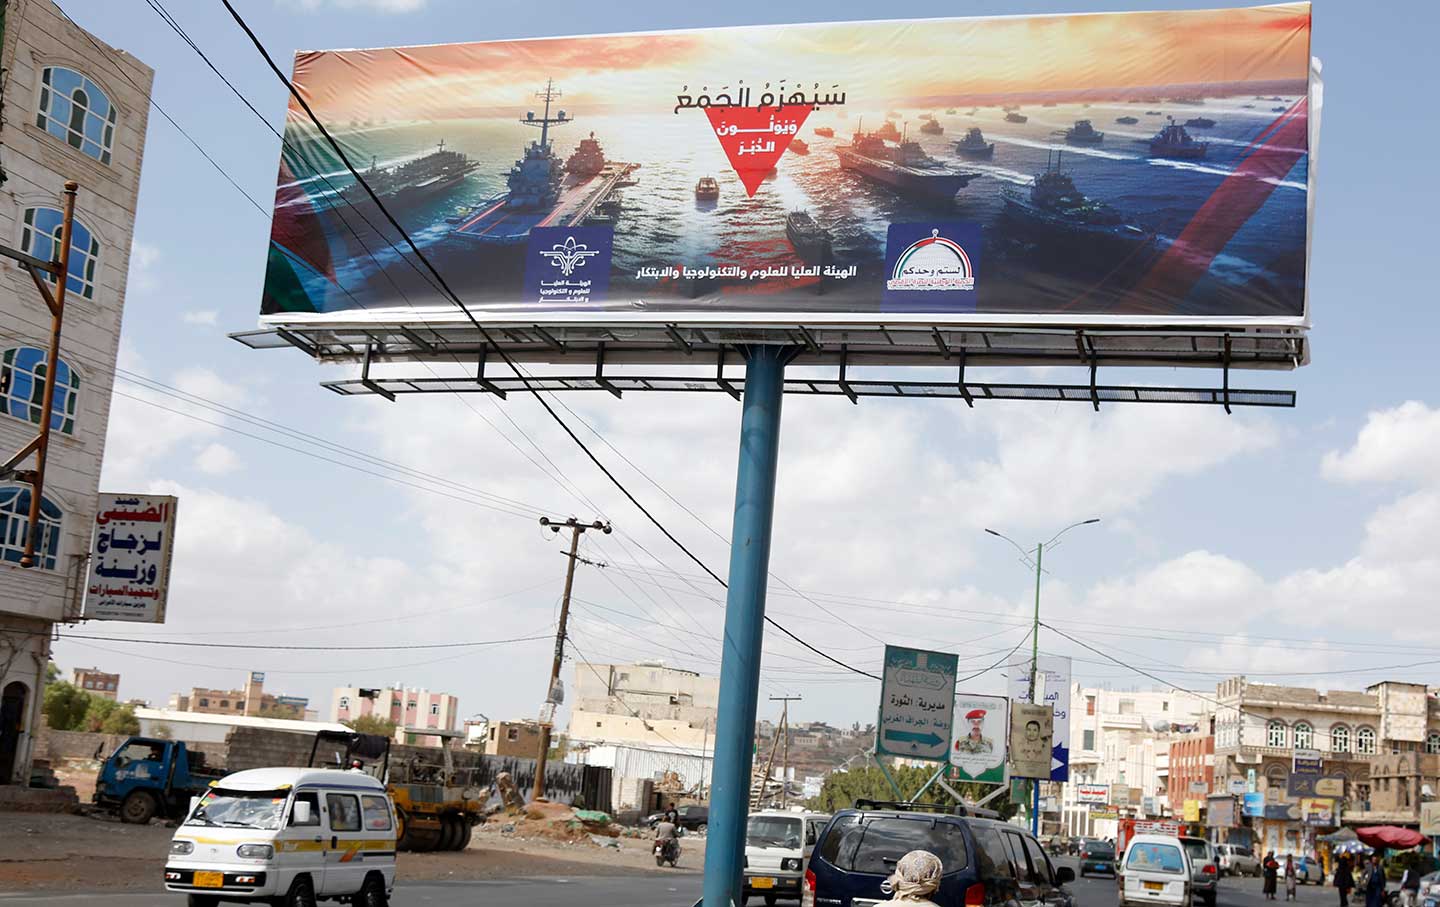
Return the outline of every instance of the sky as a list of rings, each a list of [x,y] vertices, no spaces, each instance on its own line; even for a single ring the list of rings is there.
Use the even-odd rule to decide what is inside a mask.
[[[1205,692],[1226,675],[1339,689],[1387,679],[1440,679],[1440,628],[1430,615],[1440,576],[1440,405],[1432,336],[1440,326],[1425,251],[1435,207],[1432,48],[1440,8],[1423,2],[1370,4],[1316,2],[1312,50],[1325,64],[1310,284],[1312,363],[1292,373],[1239,373],[1236,385],[1297,389],[1296,409],[1226,413],[1213,407],[980,403],[789,397],[784,408],[769,614],[840,661],[874,671],[886,642],[959,653],[963,672],[1019,662],[1034,598],[1034,573],[990,527],[1028,547],[1076,521],[1098,516],[1047,553],[1040,601],[1045,628],[1039,650],[1073,656],[1077,680],[1119,688],[1152,688],[1156,679]],[[190,686],[239,687],[247,670],[265,670],[268,691],[309,696],[324,715],[334,686],[402,683],[458,694],[462,717],[533,718],[545,693],[565,557],[538,516],[610,519],[613,535],[587,534],[576,579],[569,652],[594,661],[652,659],[710,674],[718,671],[724,592],[650,526],[529,398],[438,395],[403,399],[341,398],[318,385],[349,374],[289,350],[252,352],[225,335],[256,327],[269,221],[166,121],[151,116],[102,490],[178,494],[179,524],[167,623],[157,628],[95,623],[68,631],[111,639],[60,641],[57,662],[121,672],[121,695],[160,703]],[[278,60],[297,50],[710,26],[880,18],[888,10],[847,0],[764,3],[488,4],[482,17],[469,0],[248,0],[242,10]],[[570,395],[561,414],[666,526],[723,576],[733,498],[739,407],[725,395]],[[60,0],[79,23],[157,69],[154,98],[262,208],[273,196],[280,144],[141,0]],[[799,693],[792,720],[873,721],[879,684],[826,663],[770,631],[761,696]],[[170,3],[170,12],[274,126],[283,124],[286,94],[218,3]],[[507,640],[496,645],[366,652],[238,650],[119,642],[118,636],[166,642],[421,646]],[[950,3],[946,15],[1089,12],[1097,7],[1067,0]],[[1163,371],[1124,378],[1209,386],[1218,374]],[[1000,692],[998,670],[965,682],[969,692]],[[1202,6],[1106,0],[1106,10]],[[179,399],[136,376],[200,397]],[[282,436],[250,419],[288,426]]]

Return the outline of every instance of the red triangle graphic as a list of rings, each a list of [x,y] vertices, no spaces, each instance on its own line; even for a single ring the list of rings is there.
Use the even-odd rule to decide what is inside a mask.
[[[766,176],[774,167],[800,129],[812,108],[809,104],[758,108],[733,106],[705,107],[707,116],[735,172],[752,198]]]

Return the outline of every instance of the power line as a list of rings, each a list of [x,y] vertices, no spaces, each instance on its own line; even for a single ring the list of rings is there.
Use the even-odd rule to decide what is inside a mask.
[[[697,556],[645,507],[590,449],[564,419],[560,417],[504,348],[497,344],[486,328],[479,322],[377,195],[293,83],[278,66],[263,43],[229,0],[220,0],[271,69],[339,157],[349,172],[404,241],[412,253],[438,281],[447,298],[457,306],[490,347],[495,349],[532,396],[611,483],[677,548],[722,586],[728,587],[724,580]],[[767,615],[765,621],[802,646],[846,669],[879,681],[879,676],[851,666],[813,646]]]

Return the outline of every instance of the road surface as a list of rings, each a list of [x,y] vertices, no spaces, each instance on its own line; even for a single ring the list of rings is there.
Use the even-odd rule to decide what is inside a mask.
[[[676,872],[672,875],[637,875],[632,878],[566,878],[557,880],[523,879],[510,880],[403,883],[398,885],[391,903],[397,907],[421,905],[428,907],[471,907],[479,903],[491,907],[669,907],[690,907],[700,897],[701,877],[697,872]],[[124,893],[111,891],[90,893],[0,893],[0,907],[140,907],[184,905],[184,897],[157,893]],[[1092,877],[1078,880],[1069,886],[1075,897],[1075,907],[1116,907],[1116,886],[1112,879]],[[1261,907],[1269,902],[1262,897],[1260,880],[1227,878],[1222,879],[1218,907]],[[1301,907],[1330,907],[1337,902],[1333,888],[1312,885],[1300,887],[1297,903]],[[1076,866],[1073,860],[1061,858],[1058,865]],[[1283,889],[1275,905],[1283,905]],[[753,899],[751,907],[761,903]]]

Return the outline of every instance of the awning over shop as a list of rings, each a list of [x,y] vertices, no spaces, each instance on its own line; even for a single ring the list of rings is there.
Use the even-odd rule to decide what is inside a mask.
[[[1359,839],[1372,847],[1407,848],[1415,847],[1425,843],[1427,839],[1417,831],[1397,826],[1388,825],[1384,826],[1373,826],[1356,829],[1356,834]]]

